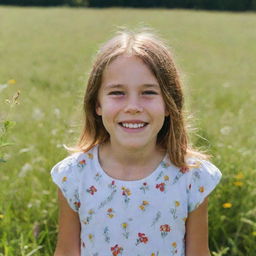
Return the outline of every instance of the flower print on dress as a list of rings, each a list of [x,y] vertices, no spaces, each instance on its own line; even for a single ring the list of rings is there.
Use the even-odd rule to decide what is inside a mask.
[[[166,188],[167,184],[170,180],[169,176],[168,175],[164,175],[164,172],[161,177],[163,177],[163,182],[156,184],[155,188],[162,192],[166,192]]]
[[[157,253],[151,253],[151,255],[149,256],[159,256],[159,251],[155,252]]]
[[[88,216],[82,220],[82,223],[86,225],[90,223],[90,221],[95,213],[93,209],[90,209],[88,212],[89,216]]]
[[[79,168],[83,168],[86,164],[86,160],[84,159],[83,159],[79,161],[77,165]]]
[[[62,179],[62,183],[66,182],[67,181],[67,177],[65,175]]]
[[[162,238],[165,238],[171,230],[170,226],[167,224],[162,225],[160,226],[160,230]]]
[[[102,176],[101,174],[97,172],[94,177],[94,179],[98,182]]]
[[[98,209],[100,209],[106,205],[108,203],[112,201],[114,196],[117,191],[115,188],[108,197],[99,204]]]
[[[76,188],[74,195],[74,199],[73,203],[74,201],[74,206],[77,211],[78,211],[81,205],[79,198],[78,190]],[[68,199],[70,200],[71,203],[72,201],[72,199]]]
[[[87,155],[89,159],[93,159],[93,154],[91,153],[87,153]]]
[[[121,224],[121,226],[124,231],[122,234],[127,240],[129,237],[128,227],[128,223],[126,222],[125,222]]]
[[[131,191],[127,188],[126,189],[123,185],[122,190],[122,194],[124,197],[124,201],[127,205],[128,204],[130,200],[129,196],[131,195]]]
[[[116,246],[111,247],[111,251],[113,256],[115,256],[122,255],[123,249],[122,247],[118,246],[118,244],[114,245]]]
[[[97,192],[97,188],[93,186],[90,186],[90,188],[86,190],[86,191],[92,195],[94,195],[95,192]]]
[[[179,201],[175,201],[174,204],[174,208],[171,208],[170,211],[172,215],[173,219],[177,219],[179,217],[175,214],[177,213],[177,209],[180,205],[180,202]]]
[[[114,180],[112,180],[112,181],[108,186],[109,188],[113,190],[116,189],[117,185],[116,185]]]
[[[162,170],[157,177],[156,180],[157,182],[164,174],[164,172]]]
[[[142,243],[146,244],[148,241],[148,237],[143,233],[138,233],[138,237],[136,242],[136,246],[137,246]]]
[[[172,249],[171,250],[171,255],[177,255],[178,252],[177,247],[177,243],[175,242],[174,241],[171,245]]]
[[[109,243],[110,241],[109,229],[107,225],[104,229],[104,237],[106,242]]]
[[[149,204],[149,202],[144,200],[143,200],[140,206],[139,207],[142,211],[146,211],[145,210]]]
[[[155,218],[154,218],[152,223],[151,226],[155,225],[157,223],[161,216],[161,212],[159,210],[156,214]]]
[[[164,169],[168,168],[171,164],[170,163],[166,161],[162,161],[161,164],[162,168],[166,168]]]
[[[111,219],[115,216],[114,213],[115,213],[113,209],[112,208],[108,208],[107,212],[107,216]]]
[[[94,236],[91,232],[89,235],[88,233],[88,238],[90,242],[94,242]]]
[[[155,188],[160,190],[162,192],[166,191],[165,190],[165,185],[166,185],[163,181],[162,183],[156,184]]]
[[[140,188],[140,190],[141,190],[145,193],[147,193],[145,192],[149,190],[149,187],[147,183],[148,182],[144,182]]]
[[[180,170],[173,180],[172,184],[174,184],[178,182],[180,178],[184,175],[184,172],[183,174]]]

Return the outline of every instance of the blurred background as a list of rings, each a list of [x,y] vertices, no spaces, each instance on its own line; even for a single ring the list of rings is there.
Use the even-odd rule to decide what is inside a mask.
[[[255,125],[256,83],[256,23],[256,0],[235,1],[189,0],[136,1],[114,0],[103,1],[97,0],[14,1],[0,0],[0,182],[0,255],[11,256],[22,255],[53,255],[57,236],[57,189],[50,177],[50,171],[53,165],[68,155],[62,144],[70,146],[76,142],[82,127],[82,103],[87,79],[95,53],[102,43],[113,36],[119,27],[135,28],[150,27],[166,40],[171,48],[178,66],[181,71],[186,101],[186,110],[193,115],[191,121],[196,129],[191,135],[192,143],[213,155],[212,162],[217,165],[223,174],[222,181],[210,197],[209,204],[209,222],[210,248],[213,256],[255,256],[256,248],[256,191],[255,187],[256,173],[255,147],[256,141]]]

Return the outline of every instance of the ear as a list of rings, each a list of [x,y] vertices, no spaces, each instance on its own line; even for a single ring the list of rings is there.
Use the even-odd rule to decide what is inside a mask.
[[[97,100],[96,107],[96,111],[97,115],[101,116],[102,114],[102,109],[100,104]]]

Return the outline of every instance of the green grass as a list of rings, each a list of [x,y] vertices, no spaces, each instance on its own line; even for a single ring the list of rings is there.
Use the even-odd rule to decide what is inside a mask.
[[[209,220],[210,248],[215,256],[227,255],[236,256],[255,256],[256,246],[256,233],[255,147],[256,135],[255,131],[256,77],[255,67],[256,59],[256,13],[233,13],[178,10],[86,9],[52,8],[20,8],[0,7],[0,84],[4,84],[11,79],[16,79],[16,84],[10,85],[0,93],[0,118],[5,119],[10,106],[4,102],[20,90],[19,104],[15,106],[9,114],[8,119],[17,121],[8,138],[16,145],[0,149],[7,162],[0,164],[0,255],[52,255],[55,247],[57,230],[57,209],[56,188],[51,180],[49,171],[55,163],[67,155],[61,144],[72,145],[81,129],[82,101],[87,75],[90,68],[93,56],[101,43],[112,36],[118,26],[126,26],[130,28],[146,25],[154,28],[167,40],[173,49],[176,60],[182,71],[185,88],[187,109],[193,112],[193,123],[198,129],[197,133],[206,139],[193,135],[193,143],[206,149],[215,156],[212,160],[221,170],[224,176],[221,183],[209,199]],[[238,180],[243,181],[243,186],[237,186],[233,183]],[[223,203],[232,203],[232,208],[224,208]],[[244,179],[236,178],[237,173],[243,173]]]

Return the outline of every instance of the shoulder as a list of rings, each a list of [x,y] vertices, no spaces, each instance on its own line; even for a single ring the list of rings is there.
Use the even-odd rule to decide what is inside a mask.
[[[91,149],[90,151],[86,152],[77,152],[70,155],[60,161],[53,166],[50,172],[53,180],[55,183],[60,184],[61,182],[65,182],[69,183],[69,180],[73,182],[79,179],[82,173],[87,165],[88,161],[89,161],[93,158],[93,154]]]
[[[187,192],[189,200],[189,212],[190,212],[197,208],[209,194],[213,191],[220,181],[222,176],[222,174],[220,170],[212,163],[210,161],[198,159],[194,159],[189,161],[195,161],[192,163],[196,163],[196,167],[191,168],[185,175],[186,175],[187,179]]]
[[[218,167],[214,165],[214,164],[207,160],[198,159],[194,158],[190,158],[189,160],[188,158],[188,163],[194,165],[194,167],[191,167],[188,173],[188,176],[191,178],[196,177],[200,179],[206,179],[208,178],[216,181],[221,179],[222,175],[222,174]]]

